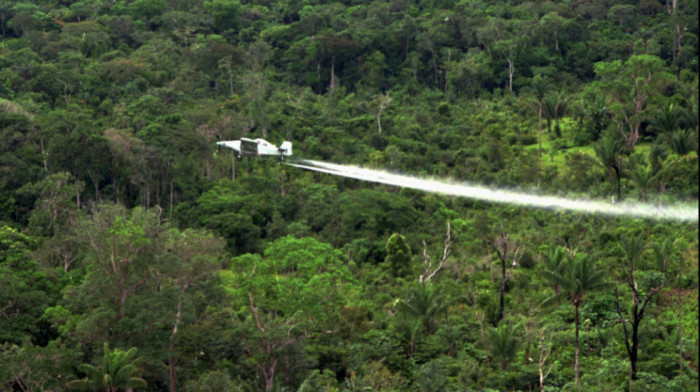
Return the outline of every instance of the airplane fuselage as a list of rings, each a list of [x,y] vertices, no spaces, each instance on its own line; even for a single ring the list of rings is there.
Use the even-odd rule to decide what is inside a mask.
[[[217,142],[218,145],[233,149],[236,152],[239,159],[245,156],[279,156],[283,161],[285,157],[292,155],[292,146],[291,142],[287,141],[284,142],[278,147],[263,139],[254,139],[242,138],[239,140],[225,141]]]

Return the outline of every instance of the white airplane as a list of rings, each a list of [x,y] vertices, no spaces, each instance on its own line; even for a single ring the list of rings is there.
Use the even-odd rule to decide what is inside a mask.
[[[238,159],[242,159],[243,156],[278,156],[282,162],[288,157],[292,155],[292,143],[288,141],[284,142],[278,147],[261,138],[255,139],[242,138],[239,140],[217,142],[218,145],[233,149],[237,154]]]

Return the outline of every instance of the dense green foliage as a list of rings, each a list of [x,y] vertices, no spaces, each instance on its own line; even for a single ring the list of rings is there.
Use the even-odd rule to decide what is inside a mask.
[[[557,1],[409,0],[346,1],[147,0],[0,0],[0,389],[14,391],[102,390],[271,391],[454,391],[523,390],[691,391],[698,389],[698,224],[619,218],[498,205],[364,183],[254,159],[238,162],[215,141],[261,136],[276,144],[291,139],[296,156],[540,192],[665,204],[698,200],[698,2],[683,0],[573,0]]]

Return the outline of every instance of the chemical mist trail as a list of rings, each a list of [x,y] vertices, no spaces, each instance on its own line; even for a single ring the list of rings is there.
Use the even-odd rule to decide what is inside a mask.
[[[382,171],[310,160],[300,160],[286,165],[309,170],[366,181],[448,195],[498,203],[505,203],[545,209],[559,209],[612,216],[622,216],[642,218],[656,218],[660,219],[690,222],[698,222],[698,204],[679,204],[661,207],[650,204],[625,202],[613,204],[607,202],[579,199],[568,199],[559,197],[538,195],[529,193],[492,188],[464,183],[459,184],[448,181],[433,179],[425,179],[412,176],[394,174]]]

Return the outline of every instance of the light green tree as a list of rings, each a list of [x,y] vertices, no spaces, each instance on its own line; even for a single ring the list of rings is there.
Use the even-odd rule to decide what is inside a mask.
[[[94,272],[91,276],[93,282],[101,285],[102,294],[117,306],[119,320],[126,316],[126,304],[129,297],[135,294],[136,290],[146,282],[150,274],[149,269],[152,265],[148,262],[155,254],[155,248],[161,245],[158,239],[164,229],[160,222],[160,210],[146,210],[137,208],[129,212],[122,206],[118,205],[104,204],[96,208],[93,212],[91,218],[82,222],[81,235],[89,245],[88,250],[87,261],[95,267]]]
[[[285,355],[290,355],[290,350],[305,340],[314,336],[337,332],[341,313],[347,303],[357,296],[356,286],[350,272],[343,262],[343,255],[328,244],[322,243],[312,238],[296,238],[288,236],[274,241],[265,249],[264,256],[248,254],[235,258],[232,263],[232,269],[221,271],[220,275],[225,290],[235,309],[240,309],[245,319],[240,327],[244,334],[243,345],[244,351],[257,368],[263,380],[262,389],[268,392],[274,389],[276,375],[284,371]]]
[[[126,351],[118,349],[110,350],[108,343],[104,343],[104,351],[101,366],[95,366],[86,363],[79,366],[79,370],[86,374],[86,378],[73,381],[68,384],[70,390],[116,392],[122,390],[130,390],[142,388],[146,388],[147,384],[145,380],[139,376],[141,359],[136,357],[138,349],[134,347]]]
[[[170,392],[176,392],[175,344],[177,336],[183,322],[183,305],[187,299],[186,295],[190,289],[214,273],[220,266],[219,258],[224,252],[224,242],[219,238],[205,231],[193,229],[180,230],[173,228],[167,232],[167,238],[165,242],[163,255],[164,263],[158,263],[154,269],[160,278],[166,278],[168,283],[177,291],[175,310],[175,315],[169,341],[169,354],[168,361],[170,385]]]

